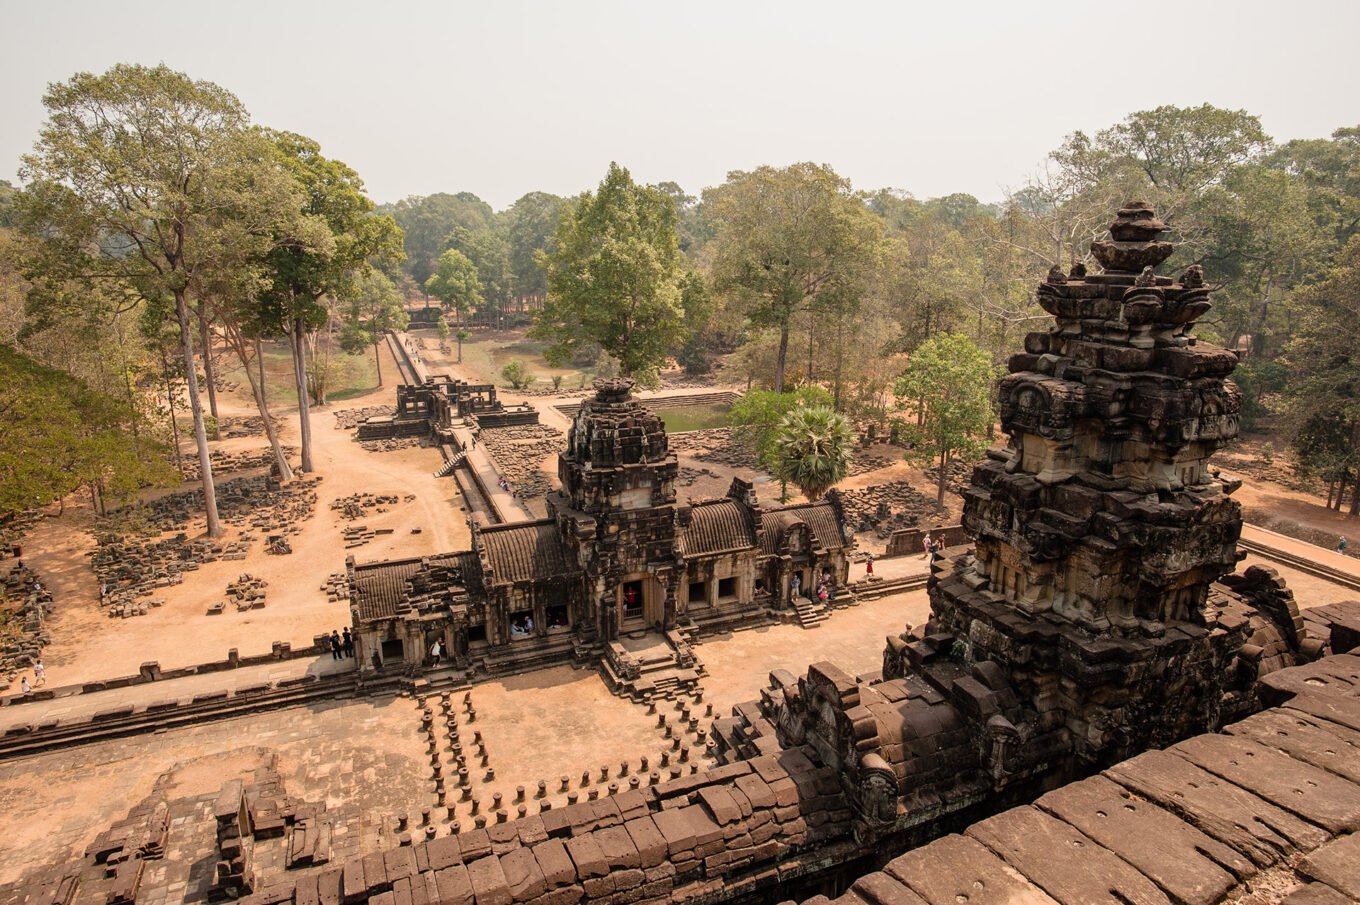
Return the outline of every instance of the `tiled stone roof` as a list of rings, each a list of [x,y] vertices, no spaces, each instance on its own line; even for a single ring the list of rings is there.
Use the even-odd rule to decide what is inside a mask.
[[[834,507],[826,501],[783,507],[773,510],[767,510],[761,513],[763,533],[762,542],[762,554],[775,556],[779,539],[786,528],[798,522],[804,522],[810,529],[815,545],[832,551],[847,546]]]
[[[479,544],[492,573],[483,576],[486,585],[495,586],[527,581],[540,581],[575,574],[575,570],[569,566],[564,555],[561,539],[555,520],[543,520],[534,522],[487,527],[479,533]]]
[[[680,532],[681,550],[686,557],[737,549],[749,549],[755,545],[753,527],[745,507],[732,500],[697,502],[691,509],[689,525]]]
[[[407,586],[410,579],[421,567],[421,558],[407,559],[359,565],[355,566],[351,595],[361,623],[395,616],[405,599]]]

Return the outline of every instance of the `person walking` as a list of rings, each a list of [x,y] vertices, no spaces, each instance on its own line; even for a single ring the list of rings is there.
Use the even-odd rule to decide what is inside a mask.
[[[873,568],[874,564],[874,558],[872,552],[867,556],[865,565],[866,569],[866,578],[872,578],[874,574]]]
[[[45,674],[45,667],[40,658],[33,666],[35,678],[34,686],[38,686],[45,685],[46,681]]]
[[[342,643],[338,631],[333,630],[330,637],[330,647],[333,660],[339,660],[343,658],[342,651]]]
[[[1342,535],[1339,539],[1336,549],[1340,553],[1345,554],[1348,544],[1348,540],[1346,536]]]
[[[931,535],[928,531],[923,537],[923,549],[924,553],[923,558],[926,558],[930,556],[933,548],[932,545],[932,539]]]
[[[438,667],[440,663],[443,653],[442,645],[440,640],[436,639],[433,643],[430,650],[430,654],[433,666]]]
[[[345,658],[353,658],[355,654],[354,639],[348,626],[343,630],[342,641],[342,647]]]

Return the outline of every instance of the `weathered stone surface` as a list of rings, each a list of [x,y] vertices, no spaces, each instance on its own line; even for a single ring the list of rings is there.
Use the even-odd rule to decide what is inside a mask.
[[[473,901],[474,895],[467,868],[462,863],[435,872],[436,878],[436,883],[441,905],[464,905]]]
[[[959,835],[949,835],[898,857],[885,866],[883,872],[909,887],[932,905],[958,905],[961,901],[973,905],[1055,905],[1054,900],[974,839]]]
[[[1168,750],[1184,758],[1333,833],[1348,832],[1360,828],[1360,787],[1325,771],[1244,738],[1216,735],[1202,735],[1177,744]]]
[[[526,848],[518,848],[500,856],[501,868],[510,894],[515,902],[527,902],[542,894],[546,889],[545,877],[532,851]]]
[[[1176,900],[1187,905],[1212,905],[1241,879],[1255,873],[1255,867],[1243,856],[1154,804],[1136,797],[1107,778],[1099,776],[1064,786],[1037,799],[1035,806],[1052,814],[1086,834],[1142,872]]]
[[[1360,834],[1352,834],[1336,840],[1315,851],[1302,861],[1297,871],[1305,876],[1320,881],[1360,902]]]
[[[1013,809],[974,825],[965,834],[982,843],[1049,895],[1065,903],[1105,902],[1116,898],[1131,905],[1169,905],[1170,900],[1155,884],[1124,861],[1069,825],[1032,807],[1027,806]]]
[[[850,892],[869,905],[926,905],[925,900],[893,878],[883,873],[871,873],[857,880],[851,887]]]
[[[532,851],[549,888],[553,888],[573,884],[577,878],[576,870],[563,842],[559,839],[550,839],[533,847]]]
[[[1294,851],[1314,849],[1328,838],[1325,831],[1253,794],[1196,766],[1184,758],[1164,751],[1152,751],[1107,769],[1104,775],[1185,819],[1210,836],[1230,846],[1260,867],[1269,867]]]
[[[1322,883],[1308,883],[1291,893],[1282,900],[1280,905],[1354,905],[1356,899],[1346,895]]]
[[[1268,747],[1280,750],[1295,758],[1327,770],[1360,785],[1360,732],[1323,720],[1311,719],[1295,711],[1270,710],[1227,727],[1224,731],[1230,735],[1246,737]]]
[[[472,887],[476,905],[508,905],[513,900],[498,856],[487,856],[467,864],[467,874]]]

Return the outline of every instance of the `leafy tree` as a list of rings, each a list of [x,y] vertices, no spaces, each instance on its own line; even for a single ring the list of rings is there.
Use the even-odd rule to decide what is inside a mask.
[[[313,471],[309,395],[324,402],[324,388],[318,379],[326,373],[325,362],[309,370],[306,356],[308,336],[328,322],[331,313],[322,299],[346,294],[354,278],[370,269],[372,259],[402,257],[402,232],[390,216],[375,216],[359,175],[345,164],[322,156],[317,142],[292,132],[270,133],[276,147],[278,164],[295,182],[303,195],[302,214],[324,226],[330,241],[301,244],[278,242],[263,259],[269,285],[260,294],[267,308],[273,312],[276,327],[287,334],[292,348],[299,410],[302,471]]]
[[[676,358],[687,374],[695,375],[708,373],[712,368],[713,357],[717,351],[713,336],[709,330],[715,311],[715,305],[701,274],[696,271],[687,271],[681,285],[681,306],[684,313],[682,323],[682,340],[676,352]]]
[[[566,199],[545,192],[530,192],[519,199],[506,211],[509,266],[511,281],[515,292],[521,295],[543,297],[547,292],[546,272],[539,262],[539,253],[549,253],[553,236],[567,203]]]
[[[389,278],[379,270],[373,269],[356,277],[349,303],[345,307],[345,330],[342,334],[341,345],[346,352],[356,354],[372,345],[379,387],[383,383],[379,345],[387,332],[404,330],[410,322],[402,298]]]
[[[454,334],[457,346],[457,363],[462,363],[462,344],[470,338],[471,334],[466,328],[460,328]]]
[[[470,231],[489,227],[493,221],[492,208],[472,193],[463,192],[458,194],[437,193],[429,196],[408,198],[391,206],[386,206],[378,212],[391,215],[404,232],[404,245],[407,271],[417,286],[424,287],[437,268],[440,256],[449,246],[449,237],[459,226]]]
[[[507,308],[511,295],[511,278],[509,260],[509,247],[505,238],[497,228],[486,228],[473,230],[457,227],[448,238],[450,248],[460,250],[475,267],[481,289],[478,304],[478,315],[486,319],[494,318]]]
[[[440,341],[441,347],[445,345],[451,334],[451,328],[441,311],[435,321],[436,334]]]
[[[595,342],[618,361],[623,376],[639,376],[656,371],[681,334],[681,257],[678,251],[674,205],[663,192],[635,184],[627,170],[613,162],[596,192],[580,195],[572,209],[564,214],[555,233],[556,249],[546,257],[549,296],[530,334],[549,343],[544,356],[556,366],[569,360],[580,345]]]
[[[526,389],[536,381],[536,376],[531,373],[521,360],[515,359],[506,364],[501,371],[501,376],[510,384],[513,389],[520,390]]]
[[[854,436],[847,420],[843,415],[826,406],[810,407],[799,406],[783,416],[774,437],[774,473],[776,477],[797,487],[810,500],[815,500],[845,477],[848,472],[854,444]]]
[[[747,393],[734,403],[728,415],[729,422],[733,427],[734,439],[755,453],[762,465],[773,472],[776,466],[776,441],[780,425],[787,414],[798,408],[819,408],[831,406],[831,395],[818,386],[805,386],[792,391],[782,393],[764,390],[754,390]]]
[[[764,166],[750,173],[732,172],[723,186],[705,192],[705,207],[716,228],[713,280],[716,291],[731,295],[754,326],[779,329],[779,346],[773,389],[782,392],[785,387],[790,327],[795,315],[821,302],[833,300],[842,306],[854,298],[873,268],[883,224],[868,211],[847,182],[828,167],[803,163],[780,169]]]
[[[939,467],[937,502],[943,506],[950,468],[954,460],[976,458],[986,447],[985,434],[994,420],[990,392],[995,370],[988,354],[973,344],[966,336],[945,333],[936,335],[916,349],[894,389],[897,398],[923,406],[921,424],[905,427],[912,446],[907,458],[923,465],[933,462]]]
[[[463,252],[450,248],[440,256],[437,271],[425,282],[425,292],[440,300],[446,311],[452,310],[458,312],[460,319],[482,304],[482,286],[477,268]]]
[[[192,80],[165,67],[117,65],[101,76],[84,73],[50,87],[44,99],[49,118],[23,168],[30,183],[23,202],[26,228],[42,247],[30,275],[35,278],[106,280],[153,303],[171,302],[158,310],[173,311],[180,327],[180,356],[188,383],[209,536],[222,534],[194,359],[190,298],[190,283],[226,249],[237,251],[256,247],[263,229],[284,212],[267,209],[274,196],[256,197],[241,174],[258,165],[254,143],[247,140],[247,115],[237,98],[214,84]]]

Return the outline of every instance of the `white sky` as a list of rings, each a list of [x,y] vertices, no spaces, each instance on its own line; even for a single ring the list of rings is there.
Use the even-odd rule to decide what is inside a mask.
[[[962,190],[992,202],[1023,181],[1073,129],[1098,130],[1141,108],[1208,103],[1257,113],[1274,139],[1327,136],[1336,127],[1360,124],[1360,1],[1276,0],[1269,2],[984,2],[980,0],[865,2],[618,0],[390,2],[273,2],[0,0],[0,177],[12,181],[43,120],[44,85],[121,62],[162,63],[233,90],[260,123],[307,134],[362,175],[376,201],[443,191],[473,191],[499,209],[531,189],[570,194],[596,186],[613,158],[646,183],[673,179],[691,193],[721,182],[729,170],[806,160],[830,164],[859,188],[899,187],[923,198]]]

